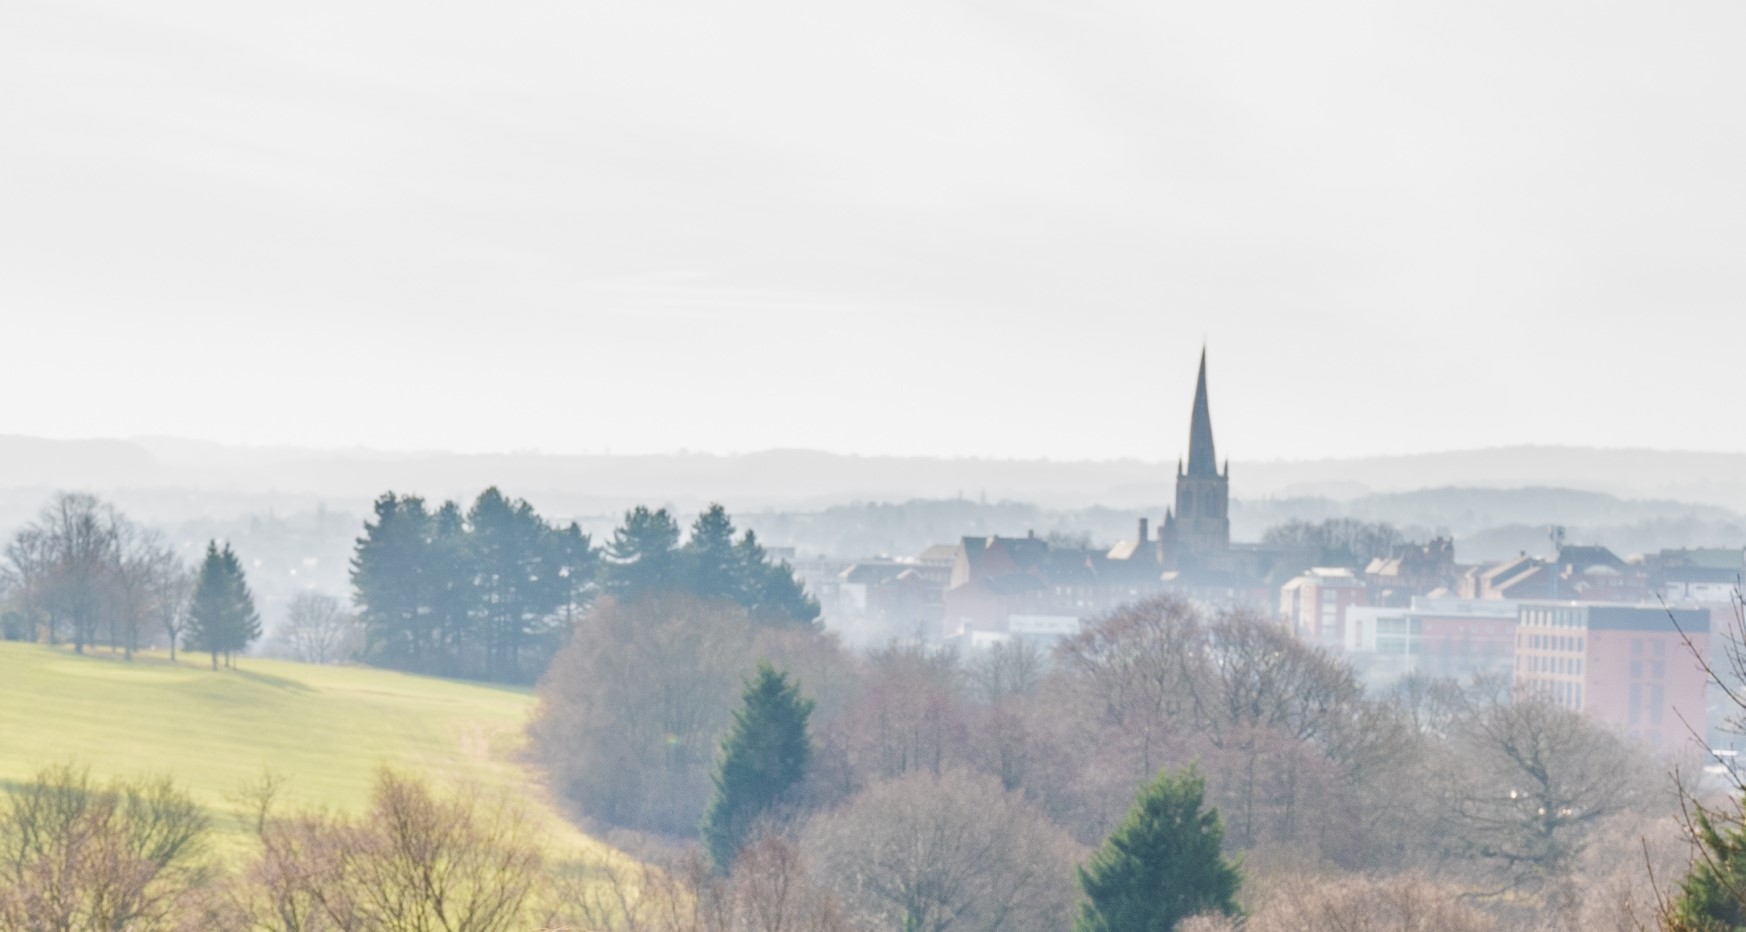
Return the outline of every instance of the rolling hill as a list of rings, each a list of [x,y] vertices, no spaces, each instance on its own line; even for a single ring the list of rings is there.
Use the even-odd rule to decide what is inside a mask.
[[[383,766],[414,772],[442,788],[471,787],[511,793],[529,802],[557,848],[585,856],[606,850],[571,825],[551,803],[535,773],[521,764],[525,722],[536,700],[528,691],[436,679],[358,667],[333,667],[244,658],[233,671],[210,671],[203,655],[170,662],[164,656],[146,656],[129,663],[102,651],[86,656],[35,644],[0,643],[0,783],[28,778],[48,764],[67,762],[89,767],[95,776],[168,774],[211,809],[218,830],[239,833],[237,790],[269,769],[287,780],[281,797],[285,805],[355,812],[365,807],[376,769]]]

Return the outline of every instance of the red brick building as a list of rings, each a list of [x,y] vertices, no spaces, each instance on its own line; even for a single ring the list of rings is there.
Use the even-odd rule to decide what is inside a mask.
[[[1287,582],[1280,590],[1280,616],[1298,638],[1310,643],[1331,647],[1340,647],[1349,609],[1369,605],[1369,590],[1365,582],[1350,570],[1343,568],[1315,568]]]
[[[1671,747],[1707,733],[1706,692],[1708,678],[1697,657],[1708,657],[1710,621],[1709,610],[1643,605],[1539,601],[1519,604],[1515,656],[1515,681],[1518,687],[1531,690],[1659,747]]]

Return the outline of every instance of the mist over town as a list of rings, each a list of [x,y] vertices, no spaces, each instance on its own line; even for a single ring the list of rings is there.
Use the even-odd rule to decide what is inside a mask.
[[[1733,3],[1191,6],[1117,1],[517,5],[319,0],[281,11],[197,0],[21,2],[0,9],[0,819],[0,932],[557,932],[1722,931],[1746,927],[1746,443],[1733,428],[1745,331],[1739,257],[1746,254],[1746,10]]]

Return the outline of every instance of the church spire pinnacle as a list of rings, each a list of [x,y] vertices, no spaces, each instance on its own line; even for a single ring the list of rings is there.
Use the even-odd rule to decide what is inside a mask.
[[[1187,472],[1191,476],[1218,476],[1218,467],[1214,446],[1207,387],[1206,350],[1203,346],[1193,408]]]

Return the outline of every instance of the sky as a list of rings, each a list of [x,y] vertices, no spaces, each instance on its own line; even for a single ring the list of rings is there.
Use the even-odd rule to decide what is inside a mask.
[[[1531,443],[1746,451],[1736,420],[1746,315],[1746,4],[1712,2],[1158,3],[1153,0],[885,0],[881,3],[315,0],[279,6],[214,0],[8,0],[0,20],[0,433],[58,437],[177,436],[244,444],[466,451],[645,452],[806,448],[866,454],[1174,460],[1184,452],[1196,361],[1206,345],[1220,454],[1246,460],[1407,453]]]

